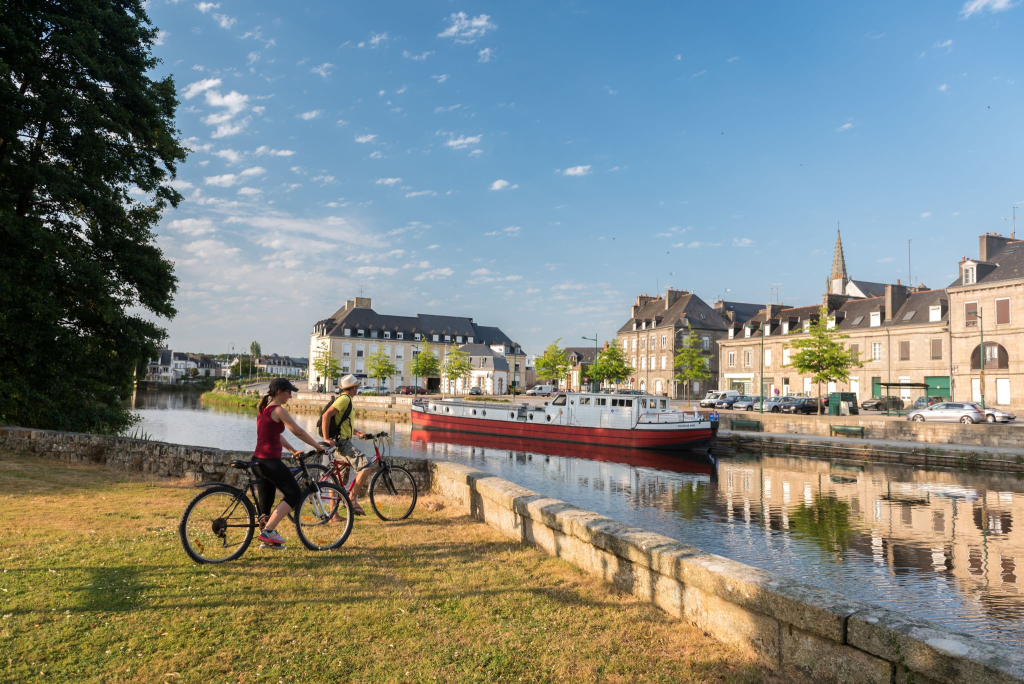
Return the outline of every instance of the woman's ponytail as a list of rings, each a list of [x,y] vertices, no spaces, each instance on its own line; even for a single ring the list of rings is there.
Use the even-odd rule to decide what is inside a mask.
[[[266,407],[271,401],[271,396],[269,392],[263,396],[259,404],[258,409],[258,414],[261,414]]]

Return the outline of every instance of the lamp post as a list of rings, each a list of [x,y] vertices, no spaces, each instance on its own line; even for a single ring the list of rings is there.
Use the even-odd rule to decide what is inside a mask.
[[[979,352],[980,362],[980,386],[981,406],[984,411],[985,407],[985,353],[983,331],[983,318],[980,305],[977,310],[967,312],[976,315],[979,322],[980,344]]]
[[[761,326],[760,361],[760,378],[759,411],[762,415],[764,411],[764,379],[763,375],[764,369],[764,333],[768,318],[766,315],[766,319]]]
[[[595,358],[594,365],[591,372],[591,381],[592,391],[596,393],[598,390],[596,384],[596,366],[598,350],[598,338],[596,334],[593,338],[581,336],[583,340],[593,341],[595,345]],[[581,360],[581,379],[582,377],[582,371],[583,365]]]
[[[418,353],[421,349],[415,345],[411,345],[410,349],[413,355],[412,361],[414,373],[414,388],[413,393],[414,399],[418,394],[419,387],[418,382]]]

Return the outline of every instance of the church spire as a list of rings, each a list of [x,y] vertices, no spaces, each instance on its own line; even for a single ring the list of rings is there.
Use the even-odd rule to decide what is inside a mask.
[[[839,230],[837,225],[837,236],[830,279],[830,281],[834,281],[838,279],[848,280],[848,275],[846,269],[845,259]]]

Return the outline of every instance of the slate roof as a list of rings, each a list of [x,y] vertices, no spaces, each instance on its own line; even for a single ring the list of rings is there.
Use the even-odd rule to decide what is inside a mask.
[[[982,285],[1005,281],[1024,279],[1024,241],[1014,241],[1008,243],[1004,248],[993,255],[989,255],[989,259],[985,262],[975,259],[970,259],[977,264],[994,264],[995,268],[986,273],[979,270],[977,284]],[[948,288],[967,287],[972,287],[975,285],[963,286],[959,276]]]
[[[845,317],[839,322],[837,327],[843,331],[869,329],[871,325],[871,313],[885,309],[885,297],[873,297],[865,299],[854,299],[844,302],[840,309]]]
[[[633,332],[633,320],[643,320],[654,321],[659,318],[658,327],[673,326],[685,327],[687,320],[694,329],[719,330],[725,330],[730,323],[695,294],[689,293],[680,296],[666,311],[664,298],[660,296],[650,301],[620,327],[619,333]]]
[[[884,296],[886,284],[860,280],[850,279],[850,283],[854,284],[868,298]]]
[[[479,368],[492,368],[498,371],[505,371],[509,370],[508,363],[504,356],[496,352],[487,345],[474,343],[474,344],[459,346],[459,350],[468,353],[473,363],[474,369]],[[484,363],[480,364],[476,359],[483,359]]]
[[[947,300],[947,307],[940,320],[936,322],[931,322],[932,325],[943,325],[949,322],[948,295],[946,291],[941,289],[912,293],[908,299],[887,324],[894,327],[925,324],[929,323],[929,311],[931,306],[940,305],[942,300]],[[913,316],[908,317],[913,312]]]
[[[751,303],[722,301],[724,310],[733,312],[737,323],[744,323],[757,315],[765,307],[761,304]]]
[[[588,364],[592,364],[595,362],[597,352],[593,346],[588,347],[565,347],[564,351],[567,357],[572,363],[574,354],[583,363]]]
[[[458,335],[464,338],[473,337],[475,343],[512,345],[513,341],[497,327],[481,326],[474,323],[471,318],[425,314],[418,314],[414,316],[400,316],[380,314],[370,308],[343,308],[327,319],[317,323],[319,327],[322,323],[326,328],[326,336],[343,337],[346,327],[352,330],[350,337],[357,337],[357,329],[367,331],[364,337],[370,338],[369,331],[378,331],[403,332],[410,340],[415,332],[425,336],[440,335],[442,341],[444,335],[450,335],[453,341]]]

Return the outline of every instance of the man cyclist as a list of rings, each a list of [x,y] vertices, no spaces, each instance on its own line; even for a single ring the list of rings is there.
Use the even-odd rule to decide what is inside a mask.
[[[351,465],[356,474],[354,484],[350,494],[353,511],[356,515],[366,515],[358,502],[358,498],[366,482],[372,474],[368,457],[351,442],[353,434],[361,439],[366,439],[366,434],[354,429],[352,421],[353,399],[357,392],[361,381],[351,374],[341,379],[340,385],[341,395],[322,415],[321,433],[326,437],[336,432],[337,439],[327,438],[327,443],[337,447],[337,454]],[[335,430],[330,429],[333,420]]]

